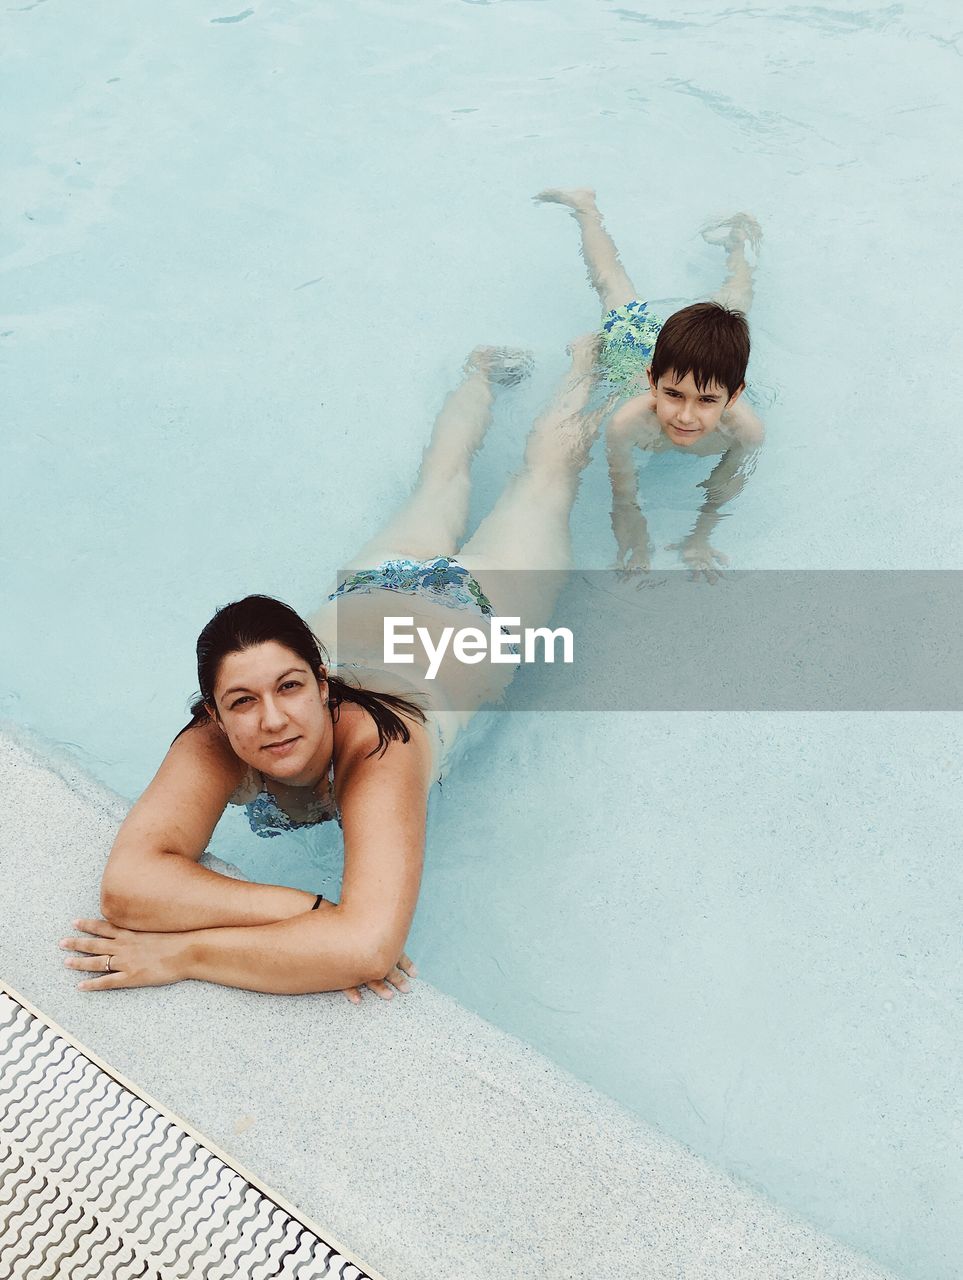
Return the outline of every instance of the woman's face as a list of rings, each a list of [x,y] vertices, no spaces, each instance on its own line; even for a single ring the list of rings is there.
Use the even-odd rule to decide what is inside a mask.
[[[266,775],[292,785],[311,785],[326,771],[333,745],[332,721],[327,708],[327,683],[316,679],[307,663],[291,650],[272,640],[223,657],[213,691],[220,723],[238,757]]]

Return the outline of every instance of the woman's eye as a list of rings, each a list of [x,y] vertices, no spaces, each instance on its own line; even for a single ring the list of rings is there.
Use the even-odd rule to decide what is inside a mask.
[[[288,681],[281,685],[281,689],[290,688],[301,688],[301,682],[297,681]]]
[[[232,710],[240,706],[251,699],[247,695],[237,700],[231,707]]]

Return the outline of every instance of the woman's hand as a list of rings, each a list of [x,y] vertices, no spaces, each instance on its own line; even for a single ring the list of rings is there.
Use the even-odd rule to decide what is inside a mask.
[[[102,919],[73,921],[74,927],[93,937],[69,937],[60,941],[61,948],[79,953],[65,960],[65,967],[86,972],[88,976],[78,985],[77,990],[92,991],[173,984],[187,977],[183,934],[139,932],[118,927]]]
[[[385,1000],[393,998],[394,993],[388,984],[394,985],[401,993],[406,993],[411,989],[404,973],[413,978],[417,975],[415,966],[408,956],[404,952],[396,964],[383,980],[362,984]],[[357,986],[343,990],[343,994],[353,1003],[361,1004],[361,992]]]

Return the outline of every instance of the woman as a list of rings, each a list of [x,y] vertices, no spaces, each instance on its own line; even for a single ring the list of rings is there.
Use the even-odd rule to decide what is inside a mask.
[[[414,492],[405,505],[354,559],[337,590],[307,624],[279,601],[253,596],[219,610],[198,639],[199,698],[155,776],[119,829],[101,884],[102,920],[75,921],[90,937],[64,938],[68,967],[91,974],[78,987],[95,991],[199,979],[258,991],[292,993],[339,990],[358,1004],[362,985],[389,999],[416,971],[403,949],[415,910],[421,877],[428,792],[455,740],[480,705],[500,695],[514,666],[449,665],[432,681],[424,680],[428,658],[416,656],[405,677],[383,659],[382,620],[389,605],[435,636],[452,622],[454,609],[476,621],[492,614],[490,588],[503,616],[518,616],[526,627],[548,622],[563,574],[514,575],[499,570],[565,570],[570,563],[569,514],[601,415],[585,413],[598,347],[594,334],[571,345],[572,366],[549,409],[535,423],[526,446],[525,463],[473,536],[457,551],[467,523],[470,464],[490,421],[495,386],[520,380],[519,357],[493,348],[477,348],[436,422]],[[242,804],[259,835],[337,818],[344,832],[344,875],[338,904],[298,889],[233,880],[200,865],[199,860],[228,803]],[[353,658],[334,672],[317,640]]]

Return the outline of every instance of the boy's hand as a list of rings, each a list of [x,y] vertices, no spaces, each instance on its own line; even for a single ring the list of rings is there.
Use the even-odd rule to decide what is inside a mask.
[[[716,550],[704,539],[690,536],[681,542],[667,545],[666,550],[679,550],[682,558],[690,570],[692,580],[697,580],[703,575],[708,583],[713,584],[722,576],[722,566],[728,566],[729,558],[723,553]]]
[[[650,569],[650,559],[651,545],[649,541],[646,521],[638,507],[634,505],[625,507],[617,506],[612,511],[612,525],[618,548],[618,554],[615,568],[646,572]]]

